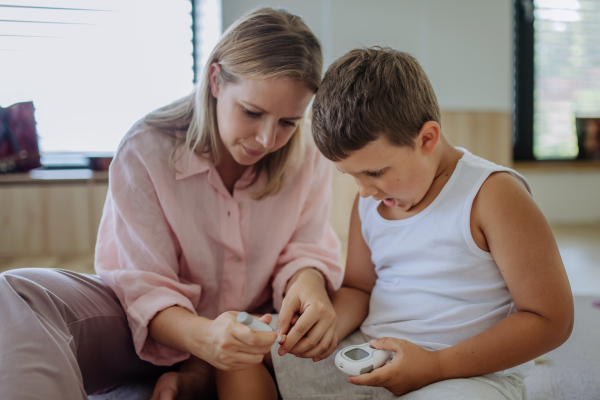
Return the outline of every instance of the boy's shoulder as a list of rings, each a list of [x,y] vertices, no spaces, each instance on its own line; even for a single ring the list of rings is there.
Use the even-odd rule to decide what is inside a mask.
[[[509,171],[500,170],[489,175],[473,200],[470,222],[472,236],[478,247],[485,251],[490,251],[490,240],[494,236],[492,232],[509,232],[505,229],[501,231],[496,229],[512,221],[514,216],[539,211],[534,201],[528,183]]]

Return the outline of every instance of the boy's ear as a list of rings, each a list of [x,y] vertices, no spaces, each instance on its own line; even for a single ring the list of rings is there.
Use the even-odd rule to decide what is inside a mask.
[[[421,149],[422,153],[426,155],[432,154],[438,144],[440,140],[441,129],[438,123],[434,121],[427,121],[422,127],[417,138],[417,144]]]
[[[216,98],[219,92],[219,88],[221,67],[217,62],[211,64],[209,74],[209,78],[210,90],[213,97]]]

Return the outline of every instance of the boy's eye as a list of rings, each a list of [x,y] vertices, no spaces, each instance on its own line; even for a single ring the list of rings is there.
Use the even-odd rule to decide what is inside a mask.
[[[244,113],[248,116],[252,118],[256,118],[260,117],[261,114],[252,112],[248,110],[245,108],[243,108]]]
[[[382,175],[383,171],[384,170],[378,170],[380,171],[370,172],[366,172],[367,175],[371,177],[377,177],[381,175]]]

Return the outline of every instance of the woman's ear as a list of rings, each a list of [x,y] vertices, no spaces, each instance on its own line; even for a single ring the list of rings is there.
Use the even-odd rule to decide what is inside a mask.
[[[440,140],[441,130],[440,126],[437,122],[433,121],[427,121],[422,127],[417,138],[417,142],[423,154],[428,155],[433,153],[438,144]]]
[[[215,62],[210,65],[209,76],[209,81],[211,93],[214,98],[217,98],[219,91],[220,78],[221,66],[217,63]]]

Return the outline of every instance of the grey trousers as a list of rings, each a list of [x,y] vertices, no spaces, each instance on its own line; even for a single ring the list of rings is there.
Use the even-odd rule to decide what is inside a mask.
[[[55,269],[21,269],[6,271],[0,275],[0,399],[13,400],[38,399],[88,399],[87,395],[130,381],[147,378],[153,379],[175,368],[156,366],[139,358],[135,351],[125,312],[115,294],[96,276]]]
[[[335,354],[346,346],[366,343],[370,340],[358,330],[348,336],[339,343],[335,352],[326,359],[315,363],[310,359],[297,358],[288,354],[282,357],[277,355],[279,345],[275,344],[271,350],[278,386],[283,400],[314,400],[318,399],[335,400],[512,400],[527,400],[526,386],[522,378],[514,374],[505,374],[497,373],[462,379],[456,379],[441,381],[401,396],[395,396],[384,388],[352,385],[346,381],[347,375],[339,371],[334,364]]]

